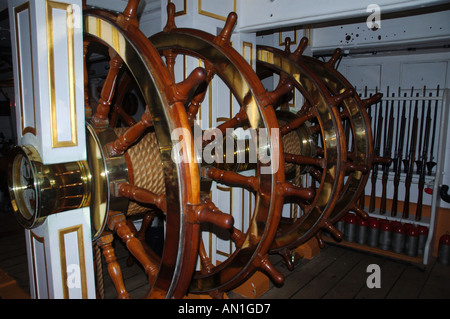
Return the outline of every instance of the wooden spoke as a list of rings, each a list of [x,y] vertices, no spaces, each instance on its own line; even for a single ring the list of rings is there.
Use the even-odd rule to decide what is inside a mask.
[[[326,163],[326,159],[322,158],[318,158],[318,157],[314,158],[302,155],[298,155],[294,154],[284,153],[284,158],[286,162],[299,164],[310,165],[319,166],[317,167],[325,168]]]
[[[155,253],[146,243],[145,239],[145,235],[146,231],[151,224],[155,216],[155,212],[151,211],[147,213],[146,213],[142,219],[142,221],[141,226],[139,230],[137,230],[133,222],[129,219],[127,219],[127,224],[134,235],[138,240],[140,240],[143,246],[146,251],[151,257],[153,260],[157,260],[159,264],[159,260],[160,258]],[[127,260],[127,266],[131,266],[134,262],[134,257],[130,254],[129,258]]]
[[[320,182],[322,178],[322,173],[316,169],[312,168],[310,168],[309,171],[310,176],[315,179],[315,180]]]
[[[234,243],[235,243],[236,247],[240,248],[244,244],[245,238],[245,234],[241,231],[238,229],[234,227],[232,233],[231,238]]]
[[[165,58],[167,68],[174,81],[175,79],[175,66],[177,54],[172,51],[174,50],[169,49],[163,51],[163,55]]]
[[[149,111],[145,111],[141,118],[141,120],[134,125],[128,129],[118,138],[114,141],[106,144],[104,148],[108,156],[111,157],[121,155],[134,143],[142,136],[147,128],[153,125],[152,119]]]
[[[346,162],[346,168],[347,172],[350,172],[359,171],[365,174],[369,172],[369,167],[366,165],[360,165],[350,162]]]
[[[306,113],[286,124],[280,128],[280,133],[281,135],[285,135],[294,130],[298,128],[302,125],[311,120],[317,116],[316,110],[312,108]]]
[[[379,92],[377,92],[377,93],[366,99],[362,100],[360,100],[361,104],[364,108],[367,108],[374,104],[375,104],[381,101],[383,94]]]
[[[113,235],[110,233],[105,233],[97,240],[97,244],[101,249],[107,265],[108,272],[115,288],[118,294],[118,299],[129,299],[130,297],[124,285],[122,272],[116,256],[112,243],[114,239]]]
[[[130,25],[136,26],[137,28],[139,24],[137,18],[137,13],[140,0],[128,0],[128,3],[126,7],[123,12],[118,16],[117,21],[120,26],[126,30],[127,30]]]
[[[355,95],[355,90],[352,88],[347,88],[346,90],[339,94],[335,96],[331,97],[331,101],[332,105],[337,106],[339,106],[342,102],[342,101]]]
[[[279,102],[280,98],[284,96],[290,92],[294,89],[294,85],[291,79],[290,78],[281,76],[278,84],[275,90],[271,91],[267,93],[268,99],[268,105],[271,105],[275,108],[279,106]]]
[[[278,253],[283,257],[286,267],[291,271],[294,270],[294,266],[293,255],[292,255],[290,250],[286,248],[282,250]]]
[[[202,239],[200,242],[199,251],[199,253],[201,265],[201,273],[206,274],[207,274],[211,273],[214,267],[207,253]]]
[[[129,126],[133,126],[137,121],[124,110],[123,103],[127,93],[131,90],[132,79],[129,73],[125,73],[121,78],[118,84],[118,87],[116,91],[115,100],[115,104],[114,104],[109,123],[111,127],[116,128],[119,117],[125,124]]]
[[[127,224],[125,215],[121,213],[117,212],[111,212],[110,210],[110,215],[108,225],[109,228],[117,233],[117,234],[123,241],[127,247],[127,248],[133,255],[141,264],[144,268],[146,274],[147,274],[149,282],[152,286],[156,278],[158,273],[158,269],[154,262],[152,261],[139,240],[134,236]]]
[[[207,174],[208,177],[218,182],[226,184],[230,186],[237,186],[246,188],[252,191],[258,191],[259,187],[259,179],[254,176],[246,176],[239,174],[235,172],[227,171],[215,168],[209,168]]]
[[[173,3],[169,2],[167,6],[167,21],[165,26],[163,29],[164,32],[169,32],[177,28],[175,21],[175,9],[176,11],[175,4]]]
[[[237,127],[245,123],[248,119],[247,114],[245,108],[242,107],[240,110],[234,117],[227,121],[217,126],[216,129],[220,131],[222,135],[225,135],[227,130],[228,129]],[[212,135],[210,139],[205,139],[203,142],[202,146],[204,147],[210,143],[215,140],[215,135]]]
[[[199,109],[201,104],[203,101],[206,95],[208,86],[210,82],[214,76],[215,72],[215,68],[208,61],[204,61],[206,73],[207,73],[205,81],[199,86],[196,93],[192,99],[190,104],[189,105],[187,113],[188,119],[191,122],[195,120]]]
[[[336,48],[332,56],[325,64],[325,66],[331,68],[335,68],[335,65],[341,54],[342,50],[338,48]]]
[[[113,108],[113,113],[111,117],[111,125],[114,125],[115,128],[115,124],[113,123],[117,123],[117,117],[120,117],[123,122],[128,126],[132,126],[136,124],[137,123],[133,117],[126,113],[122,106],[123,105],[118,105],[116,104]]]
[[[336,228],[333,225],[330,221],[326,219],[322,219],[321,222],[322,228],[326,230],[337,240],[342,240],[343,236],[342,232],[341,232]]]
[[[217,208],[211,200],[205,199],[205,204],[200,207],[197,212],[197,217],[199,222],[207,223],[211,223],[221,228],[226,229],[232,229],[234,222],[233,216],[224,213]]]
[[[369,215],[363,210],[358,206],[356,204],[352,206],[350,210],[353,211],[359,215],[362,219],[367,220],[369,217]]]
[[[298,59],[302,56],[304,51],[306,48],[308,43],[308,39],[305,37],[303,37],[300,41],[298,46],[296,50],[290,55],[290,59],[291,59],[294,61],[298,61]]]
[[[284,282],[285,278],[284,277],[271,263],[268,258],[268,254],[262,257],[258,255],[254,262],[257,267],[267,273],[272,280],[276,285],[281,286]]]
[[[219,35],[216,36],[213,41],[214,42],[220,46],[226,46],[230,45],[230,40],[232,33],[232,31],[236,24],[237,20],[237,15],[235,12],[231,12],[228,16],[223,29],[222,30]]]
[[[154,194],[154,193],[142,188],[132,185],[128,183],[120,183],[117,187],[117,196],[122,196],[141,203],[154,205],[160,209],[164,212],[167,210],[167,205],[166,198],[164,194],[158,195]]]
[[[206,78],[207,74],[204,68],[198,67],[193,70],[187,78],[183,81],[179,83],[173,85],[167,89],[167,95],[171,104],[173,103],[180,102],[184,104],[190,100],[191,96],[197,88]]]
[[[315,194],[314,190],[305,188],[298,186],[296,186],[288,182],[279,182],[278,185],[278,190],[281,195],[285,197],[295,197],[306,200],[310,200],[314,198]]]
[[[104,128],[109,125],[108,114],[109,116],[110,107],[114,94],[119,71],[121,67],[123,62],[121,57],[111,48],[109,50],[110,59],[109,66],[110,67],[108,73],[101,91],[100,97],[97,106],[95,114],[92,116],[91,121],[95,127],[100,128]]]
[[[326,246],[325,245],[324,241],[322,237],[322,232],[320,231],[318,231],[315,236],[318,242],[319,247],[322,249]]]

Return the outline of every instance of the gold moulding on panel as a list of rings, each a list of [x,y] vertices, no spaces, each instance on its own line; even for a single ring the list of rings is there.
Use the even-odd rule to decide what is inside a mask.
[[[29,133],[36,135],[36,115],[34,94],[35,92],[33,78],[34,80],[33,63],[33,59],[30,59],[31,67],[31,80],[32,78],[33,113],[34,126],[25,126],[24,111],[24,100],[22,86],[22,60],[20,40],[19,34],[20,28],[19,23],[19,14],[27,10],[28,10],[28,20],[30,29],[31,29],[31,21],[29,11],[30,9],[29,2],[26,2],[14,8],[15,22],[16,51],[18,60],[18,74],[19,82],[18,80],[19,94],[20,107],[21,115],[22,135]],[[29,39],[30,43],[30,56],[33,56],[31,36],[31,31],[29,29],[30,37]]]
[[[202,9],[202,0],[198,0],[198,13],[205,16],[220,20],[225,21],[226,21],[227,17],[214,13],[207,11]],[[233,11],[236,12],[236,0],[233,0]]]
[[[253,65],[253,44],[249,42],[245,41],[243,41],[243,45],[242,54],[243,56],[252,67]],[[246,48],[249,48],[250,52],[250,53],[249,57],[247,57],[245,53],[246,53]],[[248,60],[246,59],[248,58]]]
[[[181,16],[187,13],[187,0],[184,0],[184,5],[183,10],[180,10],[175,12],[175,16]],[[169,0],[168,1],[168,3],[170,3],[173,1]]]
[[[44,296],[40,296],[39,293],[38,289],[39,285],[38,286],[38,281],[42,281],[42,278],[38,279],[37,267],[36,260],[37,256],[36,251],[36,243],[39,243],[43,248],[43,254],[39,256],[44,260],[45,264],[47,260],[46,251],[45,238],[37,235],[32,231],[30,231],[31,245],[32,266],[34,285],[34,290],[36,298],[49,298],[49,295]],[[47,292],[50,291],[48,287],[48,274],[46,270],[45,272],[45,282],[47,286]]]
[[[74,50],[73,12],[72,5],[64,3],[52,1],[46,1],[46,17],[47,39],[48,61],[49,91],[49,95],[51,115],[51,134],[52,148],[78,146],[77,132],[76,109],[76,100],[75,73]],[[56,99],[55,78],[56,72],[54,63],[55,51],[53,15],[53,10],[62,10],[66,12],[67,42],[67,66],[69,78],[68,80],[69,88],[69,106],[71,138],[70,140],[60,141],[58,138],[58,128],[57,113],[65,105],[56,105]]]
[[[65,299],[69,298],[68,266],[66,256],[66,235],[73,233],[75,233],[77,237],[78,255],[80,275],[81,287],[82,298],[87,300],[87,291],[86,272],[85,255],[84,251],[83,230],[83,225],[77,225],[71,227],[59,230],[59,245],[60,255],[61,275],[63,291],[63,295]]]
[[[283,33],[281,30],[279,33],[279,46],[282,46],[286,44],[283,38]],[[295,29],[293,30],[294,34],[294,39],[291,39],[291,45],[293,45],[297,44],[297,29]]]
[[[222,187],[218,185],[216,185],[216,188],[221,191],[223,192],[227,192],[230,194],[229,195],[230,215],[233,216],[233,188],[229,187]],[[231,256],[233,249],[233,243],[230,239],[229,244],[229,252],[225,252],[218,249],[216,249],[216,253],[223,256],[227,257],[227,258]]]

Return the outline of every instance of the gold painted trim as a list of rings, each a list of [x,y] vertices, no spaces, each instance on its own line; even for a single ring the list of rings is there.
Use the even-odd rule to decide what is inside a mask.
[[[285,42],[282,35],[283,31],[280,31],[279,34],[279,46],[284,46],[285,44]],[[291,45],[293,45],[297,44],[297,28],[294,28],[294,37],[293,41],[291,38]]]
[[[202,9],[202,0],[198,0],[198,13],[201,15],[224,21],[226,21],[227,17],[225,16],[221,16],[221,15],[206,11]],[[236,12],[236,0],[233,0],[233,11]]]
[[[46,280],[47,290],[47,294],[46,298],[49,298],[49,284],[47,268],[47,262],[45,244],[45,238],[43,237],[37,236],[34,232],[30,230],[31,248],[32,261],[33,269],[32,268],[33,273],[35,293],[36,298],[42,298],[42,296],[39,296],[38,286],[37,275],[36,254],[35,251],[35,243],[36,241],[42,244],[44,253],[44,257],[43,255],[44,260]]]
[[[216,120],[217,124],[219,122],[225,121],[224,122],[229,120],[232,118],[223,117],[220,117],[216,118]]]
[[[304,37],[308,38],[308,41],[307,46],[309,46],[312,42],[311,43],[312,39],[312,28],[313,27],[309,26],[305,28],[304,27],[304,31],[303,33]]]
[[[187,0],[184,0],[184,6],[183,10],[176,11],[175,13],[175,17],[180,16],[187,14]],[[168,1],[168,3],[170,3],[173,1],[169,0]]]
[[[65,235],[75,232],[77,233],[78,247],[78,257],[80,265],[81,289],[83,299],[87,299],[87,292],[86,271],[85,256],[84,252],[83,229],[83,225],[78,225],[59,230],[59,243],[61,267],[61,271],[63,292],[63,297],[68,300],[69,294],[67,283],[67,266],[65,250]]]
[[[248,48],[250,48],[250,55],[248,63],[253,67],[253,43],[245,41],[243,41],[243,50],[242,54],[244,58],[245,59],[246,59],[245,50],[246,46]]]
[[[231,187],[222,187],[218,185],[216,185],[216,188],[221,191],[225,192],[229,192],[229,199],[230,211],[230,215],[233,216],[233,188]],[[232,253],[233,247],[233,241],[231,240],[229,241],[230,245],[229,252],[230,253],[224,252],[216,248],[216,254],[218,254],[226,257],[230,257]]]
[[[73,20],[73,9],[71,4],[69,4],[46,0],[46,14],[47,36],[49,85],[51,120],[51,124],[50,128],[51,132],[52,148],[78,146],[77,132],[76,109],[76,100],[75,95],[76,89],[75,76],[74,47],[74,33],[73,24],[68,22]],[[57,112],[55,86],[55,76],[54,53],[53,24],[53,9],[58,9],[66,11],[67,27],[67,42],[68,62],[69,84],[69,102],[71,130],[71,140],[65,141],[59,141],[57,134]]]
[[[26,2],[14,8],[16,36],[16,51],[18,59],[18,64],[17,62],[18,70],[18,75],[19,79],[18,83],[21,114],[20,114],[22,129],[22,135],[23,137],[26,133],[30,133],[36,136],[36,111],[35,98],[34,75],[33,52],[31,33],[30,3]],[[34,127],[29,126],[25,127],[24,118],[24,103],[22,87],[22,63],[20,45],[18,18],[19,13],[24,12],[22,11],[29,10],[28,16],[30,32],[30,45],[31,67],[32,75],[31,73],[32,81],[33,110],[34,123]]]
[[[213,95],[212,88],[213,90],[212,81],[210,81],[208,85],[208,106],[209,110],[208,114],[209,118],[209,128],[212,128],[212,114],[213,102],[212,104]]]

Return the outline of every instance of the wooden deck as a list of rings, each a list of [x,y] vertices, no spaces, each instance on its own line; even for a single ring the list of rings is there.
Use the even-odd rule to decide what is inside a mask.
[[[420,266],[331,244],[327,244],[319,255],[310,260],[299,260],[293,272],[287,269],[279,256],[270,256],[277,269],[285,275],[286,279],[283,287],[275,287],[271,284],[271,289],[260,297],[260,299],[446,299],[450,298],[450,266],[441,265],[435,261],[426,266]],[[27,293],[29,293],[28,269],[26,255],[24,231],[15,221],[11,213],[0,212],[0,269],[16,280],[17,284]],[[141,267],[136,263],[130,266],[126,265],[129,254],[119,240],[115,244],[117,258],[121,265],[126,286],[132,298],[141,298],[149,290],[145,275]],[[371,264],[380,265],[381,275],[381,287],[369,289],[366,283],[369,274],[366,267]],[[103,270],[104,284],[104,298],[109,300],[117,297],[104,264]],[[227,296],[232,299],[243,297],[231,292]],[[6,299],[12,297],[3,292],[0,298]]]

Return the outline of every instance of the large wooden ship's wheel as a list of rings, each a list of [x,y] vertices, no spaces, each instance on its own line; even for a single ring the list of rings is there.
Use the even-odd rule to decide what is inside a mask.
[[[301,174],[300,183],[307,183],[316,189],[315,198],[305,205],[300,205],[300,214],[283,219],[271,248],[271,252],[278,252],[285,256],[285,260],[290,263],[289,251],[301,244],[313,236],[320,230],[325,228],[338,238],[342,238],[342,234],[335,229],[328,217],[334,209],[342,190],[348,165],[347,154],[347,147],[342,122],[337,107],[349,95],[348,91],[335,93],[330,91],[320,78],[305,65],[292,60],[280,50],[274,48],[258,46],[257,58],[258,75],[262,78],[275,74],[292,82],[297,90],[301,92],[305,102],[299,112],[295,114],[287,111],[278,113],[278,120],[283,123],[280,132],[286,139],[284,144],[288,144],[288,134],[293,134],[293,138],[298,140],[297,147],[291,147],[290,153],[285,153],[284,158],[287,162],[301,166],[296,175]],[[300,55],[305,46],[299,46],[296,53]]]
[[[343,217],[347,212],[351,211],[355,212],[365,219],[369,217],[364,211],[364,207],[360,207],[359,200],[367,182],[372,165],[375,160],[380,160],[373,157],[373,143],[371,126],[369,117],[366,110],[367,107],[381,99],[381,94],[376,94],[372,98],[362,101],[357,94],[353,86],[346,80],[344,76],[335,69],[335,63],[341,53],[341,49],[336,49],[329,61],[324,62],[302,55],[297,59],[306,65],[325,83],[330,92],[335,95],[347,90],[352,92],[349,97],[345,99],[338,106],[341,118],[348,128],[349,133],[347,139],[352,141],[348,145],[348,165],[346,182],[339,199],[335,208],[330,216],[330,220],[334,223]],[[307,42],[306,37],[300,41]]]
[[[114,163],[119,161],[126,162],[126,178],[110,181],[108,194],[110,202],[119,199],[128,199],[141,205],[149,205],[159,208],[164,215],[166,226],[166,238],[162,256],[149,252],[133,234],[126,222],[128,207],[115,211],[109,210],[105,230],[99,237],[98,243],[102,248],[111,274],[120,298],[130,297],[124,288],[118,265],[115,260],[111,244],[111,236],[107,231],[112,231],[122,238],[130,251],[143,266],[148,276],[151,288],[146,297],[153,298],[180,298],[184,296],[194,269],[199,237],[199,226],[202,221],[213,221],[224,224],[231,223],[227,215],[223,220],[219,213],[213,211],[200,200],[199,168],[194,160],[195,156],[192,137],[184,136],[178,141],[171,140],[171,131],[177,128],[189,128],[183,97],[195,88],[206,75],[203,69],[196,70],[188,80],[178,84],[174,83],[159,55],[138,28],[135,15],[138,1],[130,1],[124,13],[117,15],[101,10],[86,10],[84,14],[85,28],[85,42],[87,51],[99,44],[106,47],[110,57],[110,68],[97,105],[90,120],[93,129],[98,136],[106,134],[114,136],[101,145],[101,158]],[[121,67],[127,70],[136,82],[147,106],[140,120],[118,135],[109,125],[108,115],[115,90],[115,84]],[[135,155],[141,156],[140,162],[143,164],[153,159],[153,169],[148,174],[156,171],[163,181],[163,187],[158,192],[145,186],[145,182],[138,178],[139,165],[135,165]],[[141,143],[148,143],[133,155],[127,151],[131,146],[135,147]],[[145,136],[148,130],[153,131],[155,139],[149,142]],[[114,171],[114,165],[106,169],[110,178]]]
[[[307,38],[302,38],[296,51],[291,54],[290,45],[290,39],[286,38],[286,47],[284,51],[273,48],[261,46],[258,47],[258,56],[261,76],[267,76],[267,68],[277,69],[281,76],[290,76],[285,72],[290,69],[286,66],[288,59],[298,66],[292,74],[301,74],[293,81],[298,82],[305,74],[298,73],[298,69],[309,70],[309,74],[314,74],[323,85],[331,96],[329,105],[337,111],[338,117],[344,123],[345,133],[340,136],[347,141],[347,157],[341,167],[346,176],[343,185],[336,182],[335,187],[338,193],[333,193],[335,197],[329,197],[329,203],[335,204],[324,207],[323,215],[328,223],[333,224],[344,216],[349,211],[355,212],[365,219],[369,217],[364,211],[364,202],[359,203],[365,187],[373,163],[387,163],[391,160],[374,156],[372,134],[370,121],[366,108],[380,100],[382,94],[376,94],[367,100],[361,100],[356,93],[354,88],[334,66],[341,52],[337,48],[330,60],[325,62],[303,55],[303,51],[307,44]],[[289,117],[294,118],[290,120],[291,126],[296,123],[295,118],[304,114],[305,105],[311,105],[310,100],[304,95],[306,103],[296,115],[290,112],[278,112],[279,120],[286,122]],[[304,147],[305,133],[308,129],[307,122],[302,122],[302,124],[294,129],[301,140],[297,145],[297,153],[304,153]],[[303,242],[304,238],[300,237],[288,244],[287,247],[293,247]],[[297,168],[297,179],[299,174],[304,174],[306,170]],[[285,156],[287,161],[291,161],[295,156]],[[336,231],[334,236],[341,237]],[[319,153],[323,153],[322,149]]]
[[[222,164],[218,161],[212,165],[202,165],[202,197],[212,204],[209,194],[212,181],[233,187],[244,188],[254,193],[255,207],[251,213],[250,221],[248,229],[233,227],[228,238],[235,248],[229,257],[218,265],[213,265],[210,257],[201,242],[199,253],[202,269],[195,274],[189,291],[193,293],[213,293],[226,291],[240,284],[259,268],[269,274],[274,281],[280,283],[285,279],[270,263],[267,257],[267,252],[276,233],[284,198],[291,197],[300,202],[306,202],[314,197],[314,190],[294,185],[285,181],[282,145],[278,135],[278,126],[272,105],[278,96],[291,88],[290,83],[272,92],[266,92],[252,68],[240,54],[231,47],[229,39],[237,17],[235,13],[230,14],[221,33],[216,36],[197,30],[176,27],[174,21],[174,4],[168,4],[168,21],[164,31],[149,38],[151,42],[165,58],[169,70],[173,69],[176,57],[189,56],[198,58],[206,68],[207,78],[205,83],[186,106],[189,118],[194,122],[201,102],[207,93],[209,83],[215,75],[224,82],[239,105],[239,110],[233,117],[214,128],[225,136],[227,129],[242,128],[247,131],[252,132],[244,145],[249,145],[244,150],[236,149],[235,154],[243,151],[248,160],[248,151],[256,155],[256,161],[237,164]],[[268,139],[261,138],[261,131],[268,132]],[[269,162],[263,160],[263,155],[271,157]],[[205,139],[202,146],[207,146],[211,141]]]

